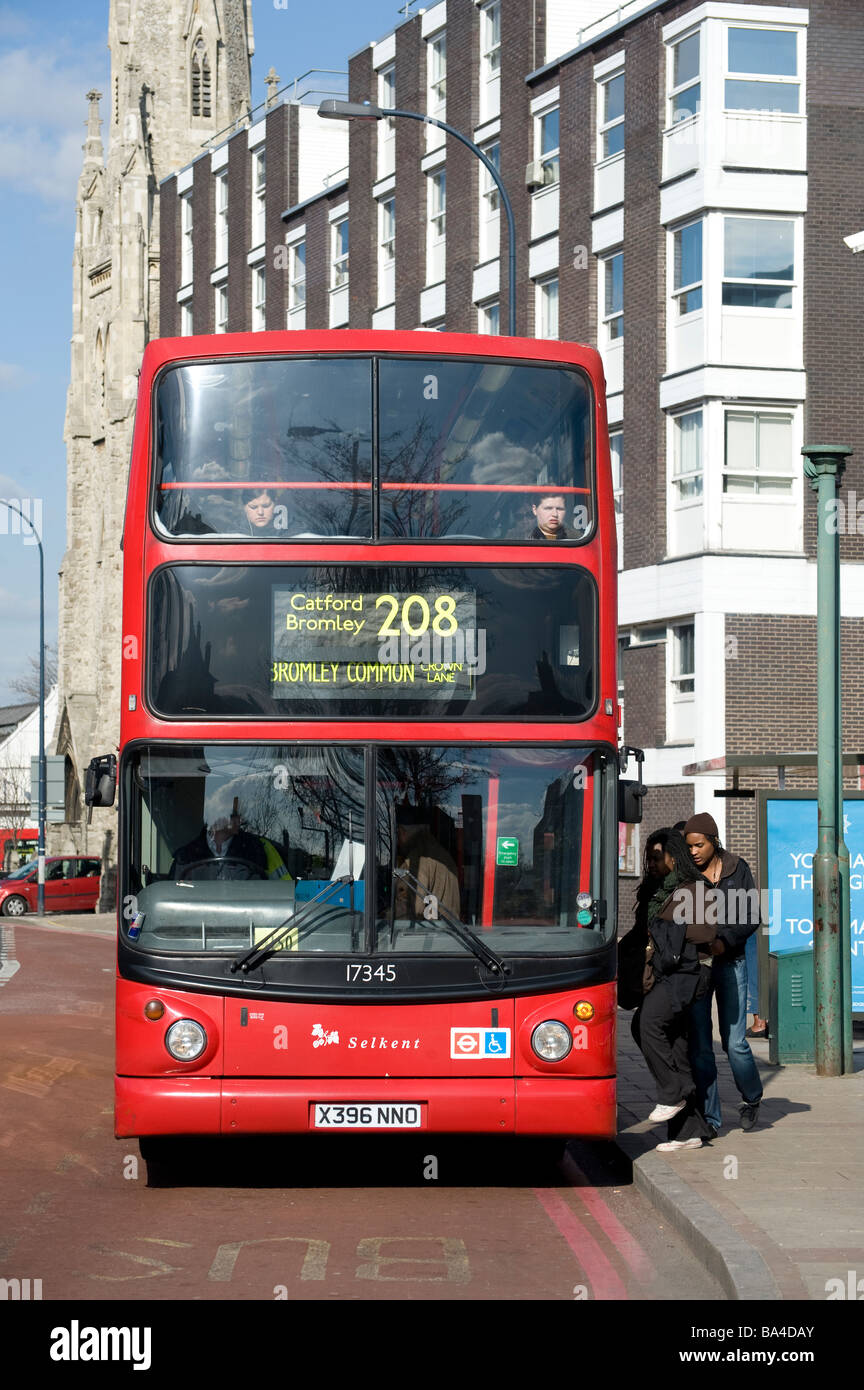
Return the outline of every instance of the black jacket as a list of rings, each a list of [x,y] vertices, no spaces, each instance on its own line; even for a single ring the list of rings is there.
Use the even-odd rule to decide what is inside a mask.
[[[706,890],[706,903],[716,902],[717,938],[723,941],[725,949],[721,959],[735,959],[744,952],[747,940],[756,930],[760,922],[759,896],[749,866],[745,860],[727,850],[723,850],[721,876],[715,889],[711,884]]]
[[[706,955],[716,935],[716,927],[709,922],[703,909],[703,898],[699,880],[677,884],[650,923],[649,931],[655,950],[652,964],[657,978],[678,973],[698,975],[700,968],[700,954]]]

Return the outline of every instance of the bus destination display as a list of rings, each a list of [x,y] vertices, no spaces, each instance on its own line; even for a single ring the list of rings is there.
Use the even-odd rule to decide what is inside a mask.
[[[319,587],[293,587],[273,586],[273,639],[271,693],[275,699],[330,698],[365,700],[386,697],[445,701],[457,694],[462,699],[475,697],[475,677],[482,669],[476,622],[476,591],[465,589],[379,592],[343,591]]]

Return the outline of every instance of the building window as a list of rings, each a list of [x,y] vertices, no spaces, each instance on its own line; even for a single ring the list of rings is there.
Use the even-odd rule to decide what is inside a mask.
[[[388,305],[394,302],[395,296],[395,198],[391,197],[381,201],[378,205],[378,306]]]
[[[619,340],[623,337],[623,252],[618,252],[601,260],[601,267],[603,284],[602,293],[603,313],[606,341],[611,342]]]
[[[695,630],[693,622],[672,627],[672,657],[673,669],[672,676],[673,694],[680,696],[692,696],[695,692]]]
[[[477,333],[489,335],[500,335],[500,309],[498,301],[490,301],[477,306],[478,326]]]
[[[500,114],[500,68],[501,64],[500,13],[500,0],[492,0],[479,10],[480,30],[480,79],[479,86],[481,123]]]
[[[228,260],[228,178],[227,171],[217,173],[215,180],[215,265],[219,267],[227,264]]]
[[[214,332],[223,333],[227,332],[228,316],[228,291],[227,284],[216,285],[214,300]]]
[[[191,285],[193,278],[193,219],[192,196],[191,191],[180,197],[181,225],[181,286]]]
[[[792,283],[794,276],[794,223],[790,220],[761,218],[725,217],[724,222],[724,279],[722,293],[722,304],[729,307],[784,309],[792,307]]]
[[[625,77],[623,71],[598,84],[598,124],[599,146],[598,156],[601,160],[623,151],[625,130],[624,114]]]
[[[446,218],[446,170],[439,170],[427,176],[427,250],[426,285],[442,282],[445,274]]]
[[[252,249],[261,245],[265,242],[266,216],[265,212],[266,194],[266,151],[262,148],[254,151],[252,157],[252,208],[251,243]]]
[[[671,45],[671,75],[669,125],[673,125],[699,113],[701,109],[700,54],[700,34],[698,30]]]
[[[193,49],[191,77],[191,105],[193,117],[210,118],[212,109],[211,86],[211,74],[209,60],[203,39],[198,38]]]
[[[349,221],[347,217],[331,224],[331,289],[337,289],[348,284],[349,274]]]
[[[764,29],[730,26],[727,32],[727,75],[725,79],[725,106],[727,110],[764,111],[798,114],[800,107],[800,85],[798,79],[798,32],[786,29]]]
[[[492,175],[484,165],[480,164],[479,169],[480,188],[479,207],[479,264],[498,257],[500,250],[500,197],[498,188]],[[496,141],[483,149],[484,154],[490,159],[496,170],[500,170],[500,142]]]
[[[560,168],[559,153],[559,109],[555,107],[540,114],[535,117],[535,155],[541,166],[542,172],[542,186],[558,185]]]
[[[191,336],[193,333],[193,321],[192,304],[190,300],[181,305],[180,314],[180,330],[181,336]]]
[[[725,419],[725,442],[723,492],[731,496],[763,497],[773,500],[791,498],[794,478],[793,422],[792,415],[744,411],[727,411]]]
[[[701,498],[703,490],[703,458],[702,451],[703,413],[701,409],[676,416],[673,421],[674,436],[673,453],[673,487],[676,493],[675,502],[681,503]]]
[[[609,439],[613,495],[616,527],[619,570],[623,568],[623,479],[622,474],[623,452],[623,431],[610,432]]]
[[[442,32],[427,40],[427,115],[442,121],[446,119],[446,33]]]
[[[677,300],[679,316],[690,313],[703,308],[702,277],[702,223],[701,219],[676,230],[673,235],[674,255],[673,295]]]
[[[536,334],[537,338],[558,338],[558,290],[559,284],[557,276],[537,283],[535,292],[536,296],[535,305]]]
[[[265,327],[266,295],[266,281],[265,268],[262,264],[252,267],[252,316],[251,325],[252,331],[262,331]]]
[[[289,254],[288,307],[289,311],[295,310],[305,307],[306,297],[306,271],[305,262],[306,254],[305,241],[300,241],[289,247]]]
[[[395,118],[387,117],[378,121],[377,173],[378,180],[395,172]],[[393,109],[396,105],[395,65],[390,65],[377,73],[377,106],[387,109]]]

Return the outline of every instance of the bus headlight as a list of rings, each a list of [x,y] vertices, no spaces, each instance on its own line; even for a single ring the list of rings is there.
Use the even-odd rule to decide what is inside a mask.
[[[173,1024],[168,1030],[165,1038],[166,1046],[171,1056],[180,1061],[194,1061],[203,1053],[207,1044],[207,1038],[204,1030],[198,1023],[184,1018]]]
[[[560,1021],[546,1021],[537,1026],[534,1030],[531,1037],[531,1045],[536,1054],[543,1060],[552,1062],[562,1060],[571,1051],[572,1039],[569,1029]]]

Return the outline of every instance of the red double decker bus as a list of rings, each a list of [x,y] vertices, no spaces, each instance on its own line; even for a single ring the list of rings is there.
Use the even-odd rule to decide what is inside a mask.
[[[620,760],[617,739],[615,526],[601,361],[593,349],[552,341],[339,330],[153,341],[143,357],[124,534],[122,730],[120,751],[116,1131],[154,1149],[170,1136],[393,1130],[608,1136],[615,1131],[615,952]],[[87,800],[102,806],[113,799],[113,760],[93,762]]]

